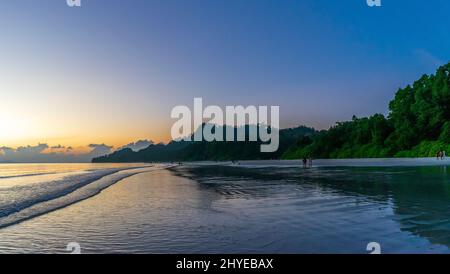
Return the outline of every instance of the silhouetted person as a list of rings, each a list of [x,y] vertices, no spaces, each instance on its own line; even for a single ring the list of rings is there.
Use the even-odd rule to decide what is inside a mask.
[[[303,167],[306,168],[307,166],[307,158],[303,158]]]
[[[437,153],[436,158],[437,156],[437,160],[443,160],[443,151],[441,150],[440,149]]]

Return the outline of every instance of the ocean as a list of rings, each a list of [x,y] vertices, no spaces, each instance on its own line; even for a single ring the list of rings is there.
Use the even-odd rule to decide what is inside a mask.
[[[82,253],[150,253],[154,254],[207,253],[291,253],[368,253],[368,243],[378,243],[382,253],[450,253],[450,175],[444,162],[422,160],[392,163],[385,160],[364,160],[365,165],[355,166],[354,161],[316,162],[312,168],[303,168],[296,162],[243,162],[233,165],[229,163],[195,163],[179,165],[160,164],[0,164],[0,253],[67,253],[68,243],[78,243]]]

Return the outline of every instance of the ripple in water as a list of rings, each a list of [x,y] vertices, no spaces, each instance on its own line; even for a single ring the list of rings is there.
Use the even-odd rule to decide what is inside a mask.
[[[27,173],[21,176],[17,175],[7,177],[0,180],[0,228],[5,227],[47,213],[93,196],[97,194],[103,189],[127,177],[143,172],[151,171],[153,167],[142,167],[128,167],[81,171],[73,172],[56,172],[34,175]]]
[[[166,169],[142,169],[140,174],[134,174],[131,170],[111,173],[72,192],[77,197],[90,197],[90,193],[97,193],[99,189],[104,189],[101,194],[51,213],[0,230],[0,252],[19,252],[56,253],[65,252],[66,243],[75,241],[80,243],[84,253],[367,253],[366,248],[369,242],[380,242],[383,253],[448,253],[450,245],[450,180],[445,167],[325,167],[306,169],[295,167],[280,167],[262,168],[258,167],[204,166],[191,165]],[[106,189],[104,187],[126,175],[132,175]],[[37,203],[45,208],[47,203],[58,202],[58,198],[45,202]],[[69,194],[60,198],[75,202]]]

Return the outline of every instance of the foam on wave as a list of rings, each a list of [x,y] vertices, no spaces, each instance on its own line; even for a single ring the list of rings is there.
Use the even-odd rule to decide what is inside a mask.
[[[71,175],[51,181],[41,183],[15,186],[13,187],[0,189],[0,228],[12,225],[67,206],[91,197],[99,193],[104,189],[126,178],[139,173],[149,172],[160,168],[151,166],[146,167],[118,169],[97,170],[85,173],[81,173],[76,175]]]

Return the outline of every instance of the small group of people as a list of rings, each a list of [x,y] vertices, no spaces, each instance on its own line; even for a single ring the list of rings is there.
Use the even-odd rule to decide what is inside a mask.
[[[442,150],[440,150],[438,151],[436,156],[437,160],[444,160],[446,157],[446,152]]]
[[[311,157],[307,158],[305,158],[307,157],[303,158],[303,167],[306,168],[309,166],[310,167],[314,166],[313,165],[313,159]]]

